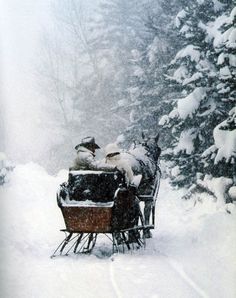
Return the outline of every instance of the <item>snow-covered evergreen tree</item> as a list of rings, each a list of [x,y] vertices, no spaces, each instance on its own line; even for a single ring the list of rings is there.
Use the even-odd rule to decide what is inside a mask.
[[[150,135],[155,135],[159,129],[158,124],[159,116],[170,109],[168,101],[169,97],[166,92],[166,87],[163,74],[165,66],[168,63],[178,47],[178,41],[173,30],[173,15],[175,15],[178,5],[178,1],[148,1],[148,5],[143,13],[143,18],[142,26],[146,29],[142,31],[142,37],[143,41],[140,47],[132,51],[132,69],[133,71],[130,83],[129,92],[131,100],[128,106],[130,113],[130,119],[131,123],[125,133],[126,139],[131,140],[136,136],[141,134],[141,132],[145,132]]]
[[[204,166],[207,172],[215,177],[223,176],[231,178],[234,178],[236,183],[236,161],[235,157],[236,153],[236,140],[235,136],[236,130],[236,111],[234,106],[236,101],[236,31],[235,27],[236,21],[236,8],[230,10],[228,7],[228,11],[217,19],[221,24],[218,34],[214,37],[214,46],[216,54],[217,77],[216,84],[216,89],[218,93],[219,101],[218,107],[220,105],[221,110],[217,107],[218,111],[225,115],[223,121],[216,126],[213,131],[214,140],[214,144],[205,150],[203,154],[204,160]]]
[[[229,6],[228,11],[217,19],[221,24],[220,31],[214,39],[214,47],[217,54],[217,61],[218,77],[219,81],[217,86],[217,90],[221,97],[224,102],[234,102],[236,99],[236,27],[236,6],[231,11]]]
[[[171,162],[172,171],[171,175],[173,184],[181,186],[189,186],[195,181],[198,173],[203,173],[204,169],[201,163],[201,153],[213,143],[212,131],[218,123],[222,121],[232,103],[226,103],[218,92],[217,87],[218,72],[216,63],[218,55],[214,46],[215,35],[220,29],[221,25],[219,17],[233,5],[226,4],[215,1],[184,1],[185,7],[177,14],[176,21],[176,25],[183,43],[183,47],[176,55],[172,61],[169,68],[167,77],[172,87],[178,90],[178,95],[173,100],[173,107],[172,111],[161,119],[160,124],[164,125],[164,128],[171,129],[172,139],[164,155],[165,159]]]

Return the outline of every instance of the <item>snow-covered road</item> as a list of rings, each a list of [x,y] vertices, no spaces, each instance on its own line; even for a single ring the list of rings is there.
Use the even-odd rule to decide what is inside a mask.
[[[181,191],[172,191],[166,181],[162,181],[157,209],[158,224],[152,239],[148,240],[146,248],[124,254],[111,255],[111,245],[108,240],[101,236],[92,254],[49,259],[51,254],[63,236],[59,230],[64,227],[62,216],[56,204],[55,193],[59,184],[66,179],[67,171],[61,171],[57,177],[49,176],[39,165],[31,164],[17,166],[11,177],[11,182],[0,189],[1,205],[1,245],[0,250],[1,272],[1,297],[6,298],[59,298],[86,297],[111,298],[115,297],[124,298],[158,298],[167,298],[171,297],[188,298],[197,297],[232,298],[236,297],[236,288],[235,284],[236,276],[236,236],[234,232],[236,225],[236,210],[232,206],[232,214],[228,214],[223,207],[220,208],[209,198],[193,207],[193,202],[180,200]]]

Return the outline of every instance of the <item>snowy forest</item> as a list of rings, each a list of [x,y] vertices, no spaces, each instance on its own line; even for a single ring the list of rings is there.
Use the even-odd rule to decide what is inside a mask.
[[[10,71],[4,78],[4,72],[11,63],[7,53],[9,47],[17,47],[12,40],[3,41],[3,56],[0,61],[4,65],[0,77],[4,87],[1,92],[0,127],[0,195],[2,200],[8,199],[12,204],[4,204],[1,215],[4,226],[1,235],[3,239],[1,275],[7,272],[1,285],[2,297],[11,297],[10,288],[13,282],[13,291],[21,293],[13,297],[164,297],[206,297],[233,298],[236,294],[235,280],[236,276],[235,266],[236,240],[234,233],[236,225],[236,8],[234,0],[98,0],[94,1],[76,0],[44,1],[34,28],[41,21],[37,39],[30,57],[22,46],[17,60],[22,60],[17,76],[20,82],[16,83]],[[115,257],[110,265],[99,262],[102,257],[99,249],[92,255],[48,265],[46,258],[59,237],[56,232],[61,228],[61,215],[56,208],[56,188],[65,180],[76,153],[74,149],[81,139],[92,135],[101,148],[114,142],[124,150],[158,136],[161,150],[160,165],[162,176],[159,203],[156,216],[159,226],[154,232],[145,251]],[[88,294],[89,286],[83,275],[83,265],[87,276],[94,285],[97,281],[91,272],[99,273],[111,281],[112,288],[104,285]],[[0,25],[11,22],[11,13],[19,16],[18,25],[22,22],[20,9],[14,8],[16,0],[11,0],[9,6],[0,3],[5,10]],[[33,24],[30,32],[30,23],[24,22],[25,37],[35,34]],[[138,263],[144,272],[134,283],[124,280],[135,279]],[[37,293],[37,287],[43,284],[43,273],[49,278],[41,294]],[[61,281],[68,284],[64,287],[57,284],[57,280],[53,273],[58,274]],[[10,231],[17,232],[16,240],[8,240]],[[33,264],[32,272],[35,280],[31,279],[27,265]],[[78,276],[82,284],[80,288],[71,273]],[[28,19],[30,12],[29,0],[27,11],[22,17]],[[165,279],[165,273],[169,281],[173,280],[173,290]],[[152,282],[152,277],[160,281],[156,288]],[[101,159],[104,152],[100,150],[97,157]],[[17,33],[17,26],[8,27]],[[26,64],[31,65],[29,69],[22,71]],[[22,280],[18,277],[23,266]],[[15,216],[15,207],[21,212]],[[75,296],[75,291],[81,291],[81,295]],[[26,76],[26,72],[30,72],[30,80]],[[21,228],[27,237],[22,237]],[[98,282],[104,283],[99,275]],[[28,288],[23,285],[29,280]],[[13,274],[9,268],[16,268]]]
[[[52,4],[53,26],[42,35],[40,58],[37,70],[38,74],[38,87],[44,96],[43,107],[45,129],[55,136],[47,144],[47,149],[34,157],[37,162],[43,161],[47,169],[55,172],[62,168],[68,168],[71,162],[74,147],[83,136],[92,135],[103,145],[116,140],[124,147],[128,147],[135,141],[140,141],[142,132],[147,136],[160,135],[160,145],[162,149],[162,161],[166,173],[171,179],[172,184],[181,187],[189,187],[198,182],[206,185],[205,179],[224,177],[235,181],[235,152],[236,148],[235,115],[235,69],[236,65],[235,46],[235,8],[232,1],[118,1],[103,1],[89,5],[80,1],[64,1],[60,0]]]

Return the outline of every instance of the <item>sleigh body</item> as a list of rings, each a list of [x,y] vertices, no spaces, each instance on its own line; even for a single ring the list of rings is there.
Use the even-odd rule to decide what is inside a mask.
[[[123,176],[120,172],[80,171],[73,171],[69,173],[68,182],[61,185],[57,195],[57,201],[65,222],[65,229],[60,230],[66,233],[66,237],[58,247],[52,256],[59,254],[67,254],[72,251],[75,253],[87,252],[91,252],[96,242],[97,235],[101,233],[107,235],[112,242],[113,246],[113,251],[119,251],[120,246],[124,251],[124,247],[131,249],[134,245],[139,246],[145,245],[145,231],[155,228],[155,204],[159,186],[160,177],[155,178],[155,184],[152,188],[149,195],[140,196],[140,200],[148,203],[149,218],[152,213],[152,221],[150,225],[145,217],[145,206],[143,211],[141,210],[137,196],[136,190],[125,186],[125,180]]]

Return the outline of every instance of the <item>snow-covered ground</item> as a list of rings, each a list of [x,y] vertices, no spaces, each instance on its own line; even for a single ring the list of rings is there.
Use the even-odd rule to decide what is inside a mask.
[[[55,177],[51,176],[41,167],[32,163],[24,165],[18,165],[12,174],[10,182],[0,188],[1,208],[1,244],[0,248],[1,274],[0,278],[1,298],[46,298],[105,297],[166,298],[170,297],[188,298],[197,297],[232,298],[236,297],[236,211],[235,206],[231,206],[231,214],[227,213],[224,207],[217,206],[210,197],[205,197],[194,206],[193,200],[184,201],[179,199],[183,191],[173,191],[165,180],[162,181],[157,209],[157,227],[153,234],[153,238],[147,241],[147,248],[122,254],[111,255],[111,244],[102,238],[98,242],[92,254],[55,258],[50,260],[50,256],[64,235],[58,230],[64,227],[63,218],[57,205],[55,195],[59,184],[67,178],[67,171],[62,171]]]

